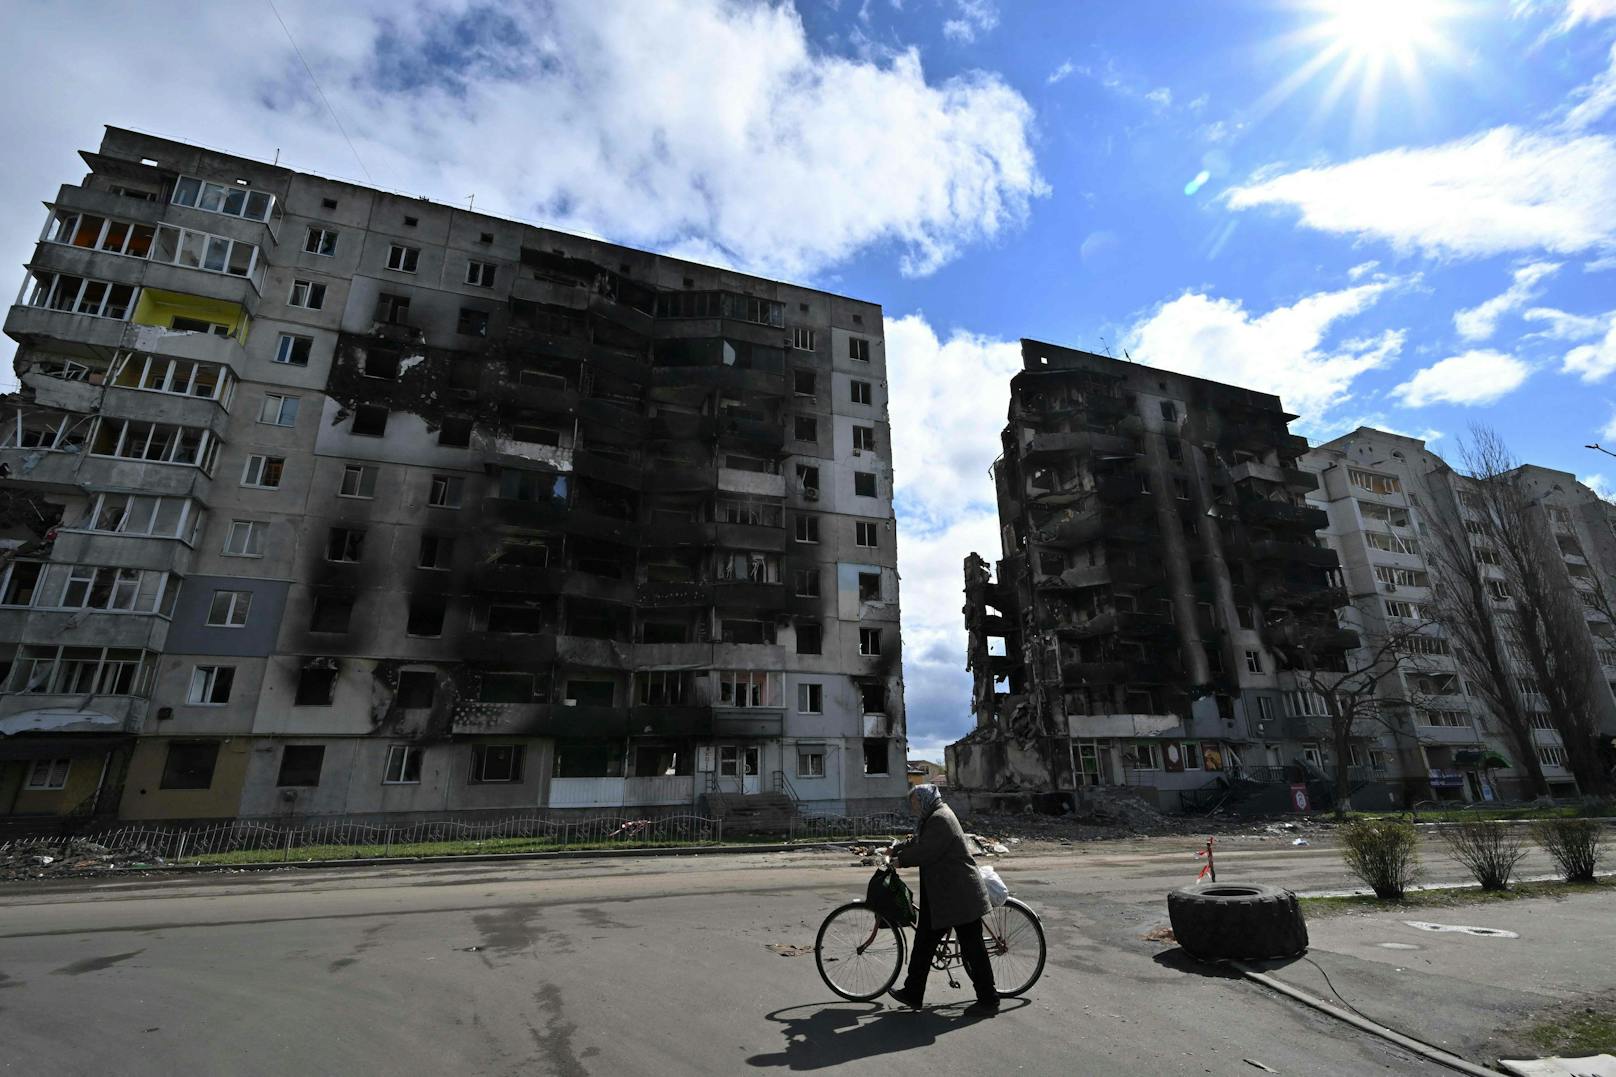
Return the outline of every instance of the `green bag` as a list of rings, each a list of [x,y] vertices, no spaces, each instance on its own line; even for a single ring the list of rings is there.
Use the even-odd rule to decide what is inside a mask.
[[[885,868],[875,872],[867,886],[866,903],[891,924],[900,927],[912,927],[916,922],[916,914],[912,894],[908,886],[893,868]]]

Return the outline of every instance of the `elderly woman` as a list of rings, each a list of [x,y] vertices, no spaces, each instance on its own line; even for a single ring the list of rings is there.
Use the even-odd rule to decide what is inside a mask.
[[[909,794],[909,809],[918,819],[915,836],[888,849],[898,866],[920,868],[920,901],[911,958],[905,985],[890,992],[895,999],[915,1009],[922,1005],[926,980],[936,950],[944,934],[952,928],[958,937],[962,959],[978,999],[967,1012],[982,1015],[997,1013],[999,1006],[991,964],[984,944],[982,919],[991,909],[990,899],[967,847],[961,825],[935,785],[925,784],[914,787]]]

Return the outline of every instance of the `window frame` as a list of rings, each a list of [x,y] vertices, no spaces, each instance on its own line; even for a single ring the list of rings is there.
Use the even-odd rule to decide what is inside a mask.
[[[399,243],[390,243],[385,267],[389,271],[414,275],[418,273],[421,248]]]

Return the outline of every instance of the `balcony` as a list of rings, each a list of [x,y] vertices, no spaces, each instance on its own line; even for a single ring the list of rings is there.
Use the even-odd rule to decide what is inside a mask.
[[[474,656],[478,662],[504,665],[513,663],[523,668],[553,663],[556,655],[556,637],[551,634],[532,633],[527,634],[481,631],[470,631],[463,636],[465,655]]]
[[[1307,543],[1276,540],[1259,540],[1250,544],[1250,557],[1259,562],[1289,562],[1325,569],[1338,568],[1339,562],[1336,551]]]
[[[1483,743],[1480,734],[1471,723],[1463,726],[1431,725],[1420,723],[1416,725],[1416,735],[1420,743],[1432,745],[1470,745]]]
[[[524,500],[495,497],[487,497],[482,500],[482,515],[486,521],[514,527],[529,528],[544,528],[553,527],[569,517],[569,507],[564,499]]]
[[[553,808],[633,807],[686,805],[694,803],[695,792],[694,777],[687,775],[622,778],[552,778],[547,806]]]
[[[20,733],[138,733],[149,709],[149,701],[140,697],[73,694],[8,693],[0,696],[0,735],[14,735]]]
[[[1230,471],[1230,479],[1234,484],[1251,483],[1268,483],[1284,487],[1297,493],[1306,493],[1318,489],[1318,476],[1313,472],[1252,461],[1236,464]]]
[[[84,492],[80,485],[80,468],[87,458],[84,453],[36,448],[2,448],[0,452],[0,469],[12,483],[26,483],[28,489],[46,495],[80,495]]]
[[[1310,531],[1322,530],[1328,526],[1328,515],[1324,510],[1285,502],[1258,498],[1241,499],[1237,509],[1238,516],[1251,523],[1271,527],[1295,528]]]
[[[779,610],[786,606],[786,586],[782,583],[755,582],[743,579],[714,581],[713,585],[714,605],[727,609],[760,610]]]
[[[608,456],[589,449],[578,449],[572,454],[571,469],[580,477],[593,479],[635,490],[642,488],[642,473],[638,464],[613,456]]]
[[[717,527],[716,523],[679,519],[672,520],[654,517],[641,525],[642,545],[654,547],[677,547],[710,546],[714,544]]]
[[[717,486],[720,491],[754,496],[767,497],[784,500],[785,495],[785,476],[778,474],[750,471],[724,467],[719,467],[717,478]]]
[[[1083,545],[1100,535],[1104,522],[1098,509],[1084,506],[1053,514],[1037,529],[1034,540],[1049,545],[1067,548]]]
[[[709,642],[689,642],[685,643],[639,643],[634,645],[634,660],[636,668],[698,668],[710,666],[713,662],[714,644]]]
[[[128,324],[125,320],[84,315],[18,304],[11,307],[5,322],[5,333],[24,344],[50,343],[56,350],[75,355],[125,346],[125,334]]]
[[[641,704],[630,708],[630,736],[699,737],[711,736],[714,728],[713,709],[707,706]]]
[[[567,570],[557,567],[535,567],[515,565],[481,564],[472,569],[469,582],[472,589],[500,593],[523,594],[559,594],[568,578]]]
[[[1036,433],[1023,449],[1023,458],[1031,458],[1047,455],[1112,455],[1131,459],[1136,455],[1129,441],[1117,435],[1087,431]]]
[[[456,706],[451,722],[453,733],[521,737],[551,737],[572,739],[625,738],[630,732],[629,709],[607,706],[525,703],[493,703],[462,699]]]
[[[661,412],[645,421],[645,434],[649,439],[710,442],[715,437],[716,427],[713,417],[665,411]]]
[[[775,738],[783,736],[784,710],[780,708],[750,707],[733,709],[714,709],[713,714],[713,736],[718,739],[727,738],[745,739],[758,738]]]
[[[758,551],[783,552],[787,545],[785,529],[781,526],[732,523],[720,520],[716,525],[716,542],[730,548]]]
[[[1122,661],[1074,662],[1069,663],[1063,660],[1061,664],[1062,683],[1068,686],[1099,685],[1107,685],[1120,683],[1129,678],[1130,663]]]
[[[634,645],[625,641],[570,635],[559,635],[554,638],[555,656],[557,662],[572,668],[613,669],[631,669],[634,664]]]
[[[637,545],[639,538],[639,524],[635,521],[604,514],[588,506],[575,506],[561,523],[565,531],[576,538],[593,539],[620,545]]]
[[[678,461],[652,458],[647,461],[643,469],[643,484],[645,488],[663,492],[678,492],[712,490],[717,484],[712,466]]]

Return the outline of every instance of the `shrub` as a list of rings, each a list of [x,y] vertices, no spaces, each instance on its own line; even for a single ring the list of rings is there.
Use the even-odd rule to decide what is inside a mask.
[[[1410,823],[1392,819],[1368,819],[1346,825],[1338,830],[1344,859],[1350,871],[1373,890],[1376,896],[1384,900],[1402,900],[1405,891],[1417,878],[1419,871],[1416,831]]]
[[[1442,827],[1438,832],[1452,854],[1470,871],[1485,891],[1507,891],[1513,871],[1525,854],[1520,836],[1507,824],[1495,821],[1470,821]]]
[[[1597,820],[1586,818],[1556,818],[1542,821],[1533,826],[1533,834],[1556,861],[1567,882],[1592,882],[1605,835],[1605,825]]]

